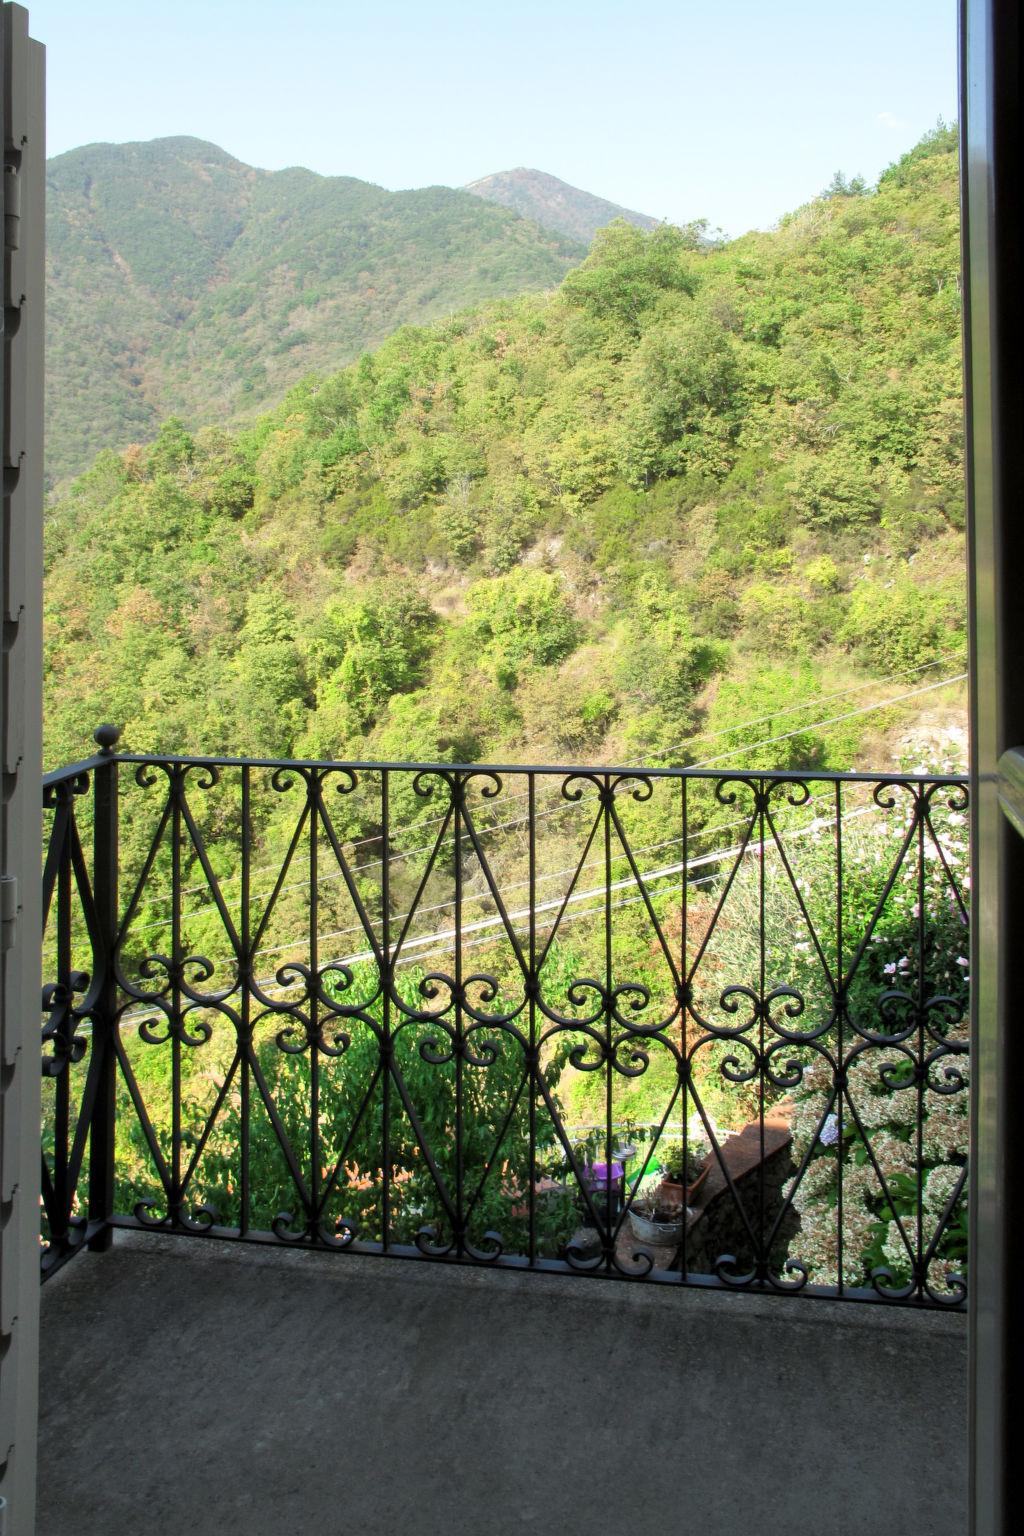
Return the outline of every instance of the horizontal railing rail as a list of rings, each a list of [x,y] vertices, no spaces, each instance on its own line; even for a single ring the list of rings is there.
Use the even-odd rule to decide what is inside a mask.
[[[116,753],[116,732],[101,728],[99,754],[45,779],[43,1273],[120,1227],[594,1275],[957,1308],[965,1304],[968,1115],[967,786],[964,776],[194,758]]]
[[[118,762],[140,766],[165,767],[171,763],[185,767],[292,769],[330,771],[342,769],[355,773],[399,772],[403,774],[440,773],[463,777],[485,773],[505,776],[530,774],[547,778],[586,776],[628,778],[718,781],[752,776],[760,780],[799,784],[809,779],[817,783],[857,783],[871,785],[887,783],[929,786],[939,783],[968,786],[968,775],[955,773],[938,777],[931,773],[897,773],[889,775],[863,771],[816,770],[812,772],[796,769],[756,770],[677,766],[640,767],[636,765],[524,764],[401,762],[372,760],[298,759],[187,755],[168,756],[123,752],[114,754]],[[62,777],[74,772],[76,768],[64,768],[46,777]],[[102,756],[85,761],[80,767],[109,760]]]

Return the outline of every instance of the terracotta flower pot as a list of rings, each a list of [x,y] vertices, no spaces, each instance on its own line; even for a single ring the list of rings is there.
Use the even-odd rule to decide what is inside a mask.
[[[684,1206],[690,1206],[711,1170],[711,1164],[709,1163],[701,1171],[693,1182],[687,1185],[666,1178],[662,1180],[658,1192],[659,1203],[665,1206],[677,1205],[680,1209]]]

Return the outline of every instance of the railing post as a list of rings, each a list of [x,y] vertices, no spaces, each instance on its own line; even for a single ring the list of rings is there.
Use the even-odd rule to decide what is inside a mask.
[[[117,991],[114,970],[114,957],[118,920],[118,763],[113,753],[121,731],[113,725],[102,725],[93,733],[102,755],[111,759],[94,770],[94,900],[99,932],[95,963],[98,983],[92,1038],[98,1078],[90,1129],[88,1218],[93,1234],[88,1241],[89,1250],[102,1253],[110,1248],[113,1235],[109,1220],[113,1214],[114,1190],[116,1062],[113,1044]]]

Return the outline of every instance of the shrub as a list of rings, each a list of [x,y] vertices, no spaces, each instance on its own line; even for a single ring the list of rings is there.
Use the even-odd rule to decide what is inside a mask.
[[[565,657],[577,646],[581,632],[565,593],[564,583],[558,576],[541,571],[516,569],[503,576],[485,579],[472,586],[467,595],[470,632],[479,650],[480,665],[504,689],[514,688],[524,666],[554,664]]]
[[[846,618],[839,637],[852,650],[859,651],[870,664],[887,674],[916,667],[949,653],[966,651],[966,596],[959,582],[927,587],[919,586],[908,572],[886,582],[868,579],[859,582],[850,595]]]

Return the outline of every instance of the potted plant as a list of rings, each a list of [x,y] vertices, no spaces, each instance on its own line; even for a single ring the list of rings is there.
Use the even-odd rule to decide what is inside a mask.
[[[685,1165],[681,1146],[666,1148],[664,1166],[652,1158],[648,1160],[635,1184],[636,1194],[630,1210],[630,1222],[634,1235],[643,1242],[665,1246],[678,1245],[682,1240],[685,1220],[692,1214],[692,1202],[710,1172],[713,1162],[707,1155],[707,1146],[698,1141],[688,1145]]]
[[[687,1150],[685,1168],[682,1147],[673,1150],[668,1156],[664,1176],[661,1182],[660,1191],[663,1205],[690,1206],[695,1196],[708,1176],[713,1165],[713,1160],[702,1145],[695,1147],[691,1145]]]
[[[685,1221],[689,1213],[684,1204],[673,1196],[664,1197],[661,1184],[647,1192],[638,1194],[629,1212],[630,1223],[634,1236],[642,1242],[662,1246],[678,1246],[682,1241]]]

